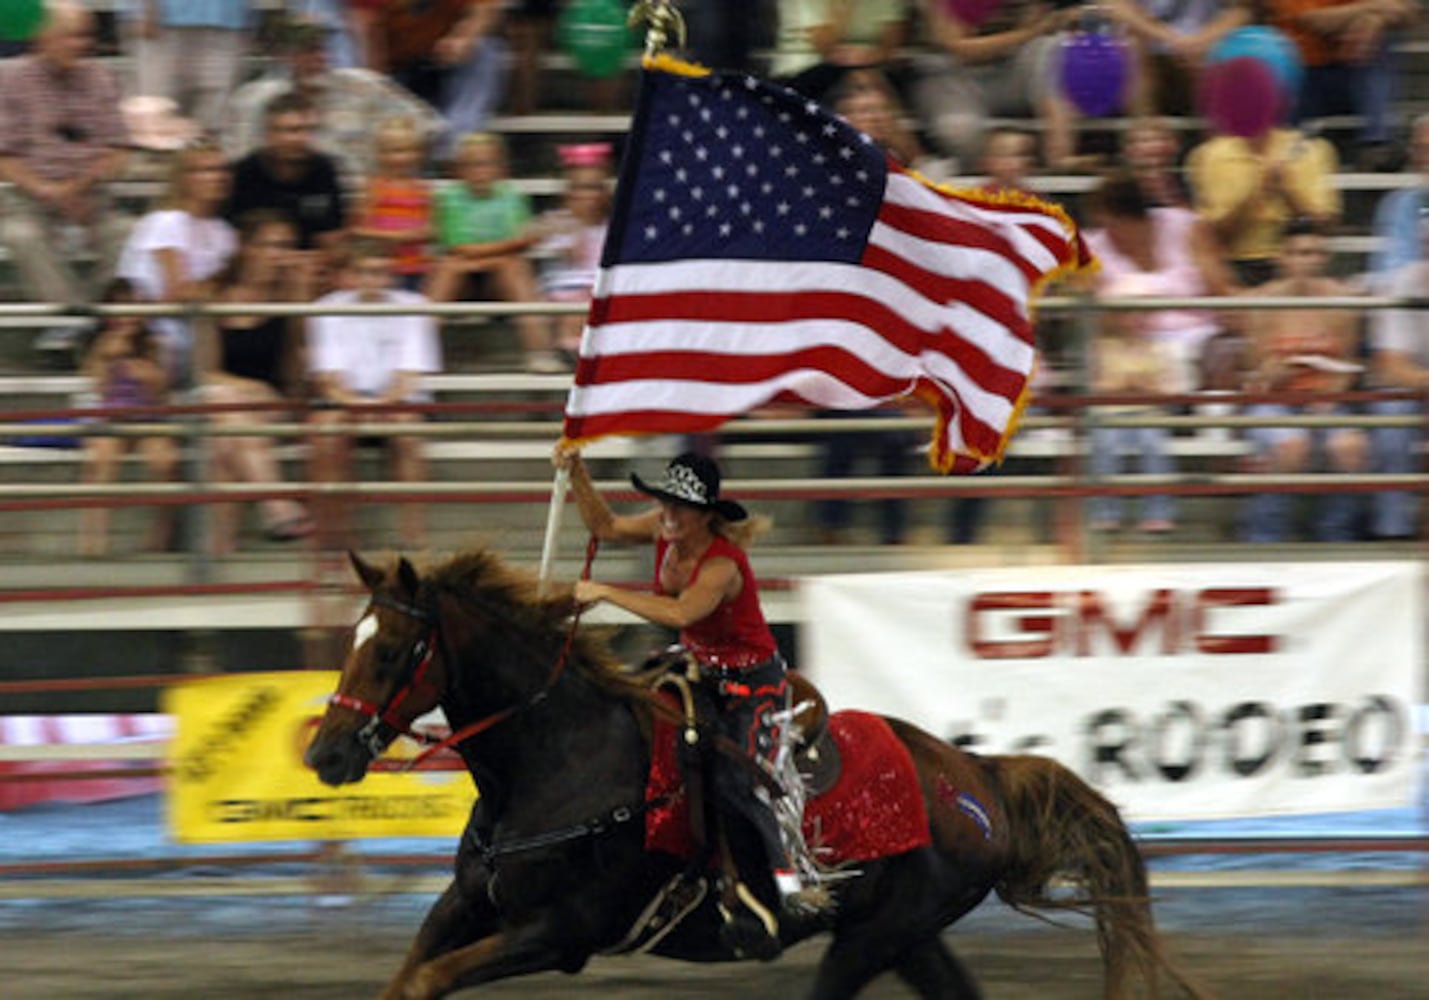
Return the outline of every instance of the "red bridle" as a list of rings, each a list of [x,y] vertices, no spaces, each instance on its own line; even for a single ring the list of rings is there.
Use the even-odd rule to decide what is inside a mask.
[[[577,606],[561,650],[544,685],[532,696],[473,722],[439,740],[410,730],[416,715],[404,719],[398,711],[403,702],[416,695],[431,695],[433,705],[446,693],[445,688],[434,684],[428,678],[431,663],[441,641],[440,618],[424,609],[375,593],[371,604],[397,611],[428,626],[427,636],[415,643],[409,658],[416,661],[411,677],[382,707],[340,692],[329,696],[329,705],[345,708],[367,718],[368,722],[353,736],[376,760],[398,734],[428,745],[406,766],[409,770],[444,749],[456,746],[544,700],[562,676],[572,648],[583,607]],[[598,540],[593,534],[589,540],[581,578],[588,579],[598,548]]]

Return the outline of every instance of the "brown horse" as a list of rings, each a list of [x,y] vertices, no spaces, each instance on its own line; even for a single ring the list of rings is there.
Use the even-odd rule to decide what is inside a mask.
[[[569,588],[540,597],[533,580],[480,549],[420,575],[405,558],[385,570],[352,558],[372,600],[356,627],[338,689],[307,754],[308,762],[329,785],[361,781],[374,758],[418,716],[440,704],[460,741],[457,747],[481,792],[458,850],[453,881],[435,904],[384,997],[429,998],[493,980],[549,970],[578,971],[592,955],[615,948],[684,862],[646,849],[642,815],[651,755],[650,699],[592,634],[568,636],[574,607]],[[833,934],[809,993],[818,998],[852,997],[878,975],[890,970],[925,997],[977,997],[978,988],[945,943],[942,931],[994,892],[1017,909],[1079,909],[1095,918],[1108,998],[1131,996],[1141,981],[1150,996],[1164,977],[1192,996],[1204,995],[1169,959],[1154,928],[1143,860],[1113,805],[1053,760],[1031,756],[977,757],[891,718],[889,724],[914,761],[931,831],[930,845],[857,864],[857,876],[832,883],[836,906],[824,915],[780,918],[779,937],[785,945],[825,930]],[[690,961],[731,960],[714,903],[708,900],[659,942],[653,953]],[[1057,878],[1069,879],[1075,893],[1049,893]]]

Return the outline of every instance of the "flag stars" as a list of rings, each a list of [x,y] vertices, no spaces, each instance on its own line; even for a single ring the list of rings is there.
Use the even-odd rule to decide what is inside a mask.
[[[703,187],[697,185],[691,189],[690,194],[691,198],[696,201],[701,201],[704,197],[704,191]]]
[[[844,241],[848,240],[851,235],[850,231],[846,226],[842,226],[836,231],[836,235],[839,240]]]
[[[721,223],[719,227],[719,232],[722,237],[727,238],[731,236],[732,232],[732,224],[725,222],[727,223]]]
[[[729,134],[729,128],[723,125],[719,125],[715,130],[716,135],[719,139],[724,140],[728,138]]]
[[[839,154],[842,159],[847,160],[851,159],[855,154],[854,150],[848,146],[841,146],[839,150]]]
[[[665,189],[661,188],[653,190],[652,194],[653,200],[658,203],[664,203],[667,198],[667,193]]]
[[[781,202],[776,205],[776,211],[779,216],[786,216],[791,210],[791,205],[787,202]]]
[[[726,185],[725,191],[730,200],[735,200],[739,198],[740,192],[739,186],[735,184]]]
[[[822,131],[825,136],[832,137],[838,133],[838,126],[832,122],[828,122],[823,126]]]
[[[833,214],[833,208],[828,205],[824,205],[819,208],[818,213],[821,219],[826,220],[830,219]]]
[[[668,166],[672,164],[673,160],[673,153],[669,150],[661,150],[658,155],[661,162]]]
[[[802,194],[805,199],[812,199],[816,193],[816,189],[811,185],[805,185],[802,189]]]
[[[645,237],[647,241],[654,241],[659,235],[658,229],[653,225],[647,225],[645,228]]]
[[[794,225],[793,230],[795,234],[801,237],[807,234],[808,229],[807,225],[802,222],[799,222]]]
[[[694,154],[699,161],[703,162],[707,160],[709,156],[709,152],[707,148],[703,146],[695,147]]]
[[[712,168],[711,173],[714,179],[718,180],[723,179],[726,171],[723,166],[717,165]]]

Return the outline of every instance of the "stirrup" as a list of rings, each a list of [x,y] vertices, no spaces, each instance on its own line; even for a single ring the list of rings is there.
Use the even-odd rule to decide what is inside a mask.
[[[745,884],[737,881],[733,887],[739,905],[733,912],[721,901],[718,908],[723,922],[720,929],[721,941],[739,958],[750,958],[769,962],[779,957],[783,947],[779,937],[777,917],[765,907]]]

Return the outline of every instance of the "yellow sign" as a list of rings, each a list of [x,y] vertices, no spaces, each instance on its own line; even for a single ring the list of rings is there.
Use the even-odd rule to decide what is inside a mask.
[[[169,747],[168,818],[171,834],[182,843],[407,836],[459,836],[475,799],[475,789],[466,770],[425,770],[403,773],[379,763],[361,783],[334,788],[322,784],[301,758],[339,680],[336,672],[284,672],[244,674],[182,682],[164,691],[164,710],[177,720],[177,735]],[[413,756],[417,748],[403,738],[388,754]]]

